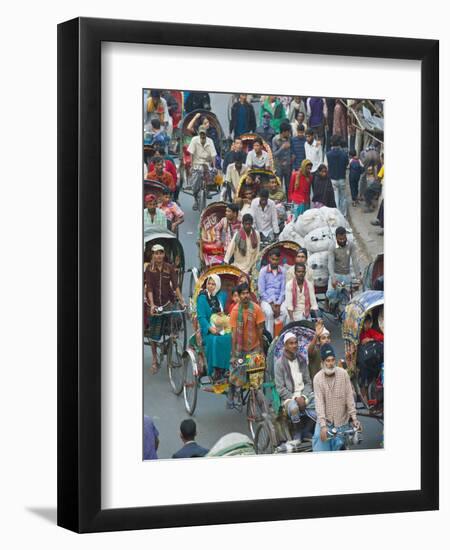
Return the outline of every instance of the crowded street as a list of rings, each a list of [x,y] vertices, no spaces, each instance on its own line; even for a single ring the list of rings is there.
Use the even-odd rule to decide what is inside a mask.
[[[380,257],[382,263],[383,247],[382,211],[383,199],[380,184],[384,178],[382,139],[382,133],[367,130],[366,123],[362,124],[356,107],[351,108],[352,100],[332,100],[334,106],[338,104],[344,113],[345,128],[339,142],[337,131],[338,121],[337,112],[334,118],[335,126],[325,124],[330,106],[329,100],[324,101],[322,136],[319,129],[310,135],[321,156],[316,165],[308,156],[308,136],[306,127],[314,113],[314,103],[301,98],[289,98],[291,103],[286,103],[285,116],[287,117],[291,106],[299,106],[289,124],[282,120],[274,130],[270,146],[267,139],[261,139],[263,150],[269,153],[264,165],[248,167],[251,144],[258,143],[259,135],[255,130],[255,126],[260,126],[260,121],[266,120],[272,123],[272,119],[262,111],[266,105],[259,96],[244,101],[238,94],[234,100],[230,94],[209,93],[209,109],[203,109],[215,115],[219,128],[223,128],[223,136],[208,133],[208,123],[203,122],[196,128],[199,136],[204,132],[217,154],[208,168],[220,184],[203,195],[201,187],[198,197],[194,193],[188,170],[194,171],[195,164],[187,165],[184,153],[192,147],[188,142],[183,149],[185,120],[189,118],[187,112],[180,108],[179,117],[171,115],[172,139],[161,140],[165,147],[157,154],[161,130],[151,117],[147,116],[148,105],[157,104],[159,97],[145,89],[144,94],[144,259],[146,271],[144,275],[146,302],[144,317],[143,409],[144,419],[144,459],[154,458],[163,459],[171,458],[180,447],[185,448],[187,443],[197,443],[205,451],[212,449],[226,434],[243,434],[259,453],[277,452],[291,440],[296,453],[303,442],[313,441],[312,450],[327,450],[315,448],[313,434],[320,412],[314,404],[319,388],[319,372],[313,370],[309,362],[311,338],[316,334],[318,339],[318,352],[322,359],[322,376],[328,357],[334,358],[339,373],[345,373],[346,379],[352,379],[354,410],[350,407],[346,413],[360,434],[358,443],[347,448],[359,450],[368,449],[380,449],[384,446],[383,430],[382,391],[383,365],[380,359],[375,373],[371,361],[370,374],[362,380],[361,373],[365,372],[361,362],[361,355],[355,347],[368,345],[378,338],[371,338],[371,332],[381,334],[383,329],[382,320],[383,296],[382,277],[383,273],[380,269]],[[261,344],[248,350],[255,355],[255,364],[248,366],[246,371],[254,369],[260,355],[264,357],[265,370],[257,385],[250,384],[248,401],[254,395],[265,402],[256,406],[255,418],[249,419],[249,406],[245,404],[245,394],[250,378],[241,382],[230,382],[239,379],[239,375],[235,375],[233,365],[239,354],[237,347],[244,338],[239,336],[240,313],[237,313],[237,330],[233,324],[231,295],[238,295],[236,313],[245,302],[244,296],[247,287],[264,319],[261,330]],[[185,305],[186,313],[171,313],[167,318],[178,319],[183,315],[186,321],[185,334],[180,333],[180,321],[171,322],[166,336],[161,328],[158,337],[148,337],[152,332],[152,323],[168,301],[155,302],[157,293],[155,273],[158,273],[158,264],[153,264],[156,254],[164,255],[164,262],[169,261],[176,269],[172,278],[172,290],[178,276],[180,294],[174,292],[170,302],[179,304],[174,311],[182,311]],[[208,285],[211,280],[223,288],[217,295],[228,293],[223,303],[216,300],[218,305],[217,314],[227,317],[231,327],[224,325],[221,331],[214,328],[208,334],[209,340],[213,336],[215,340],[229,335],[229,347],[221,347],[218,352],[219,358],[214,360],[210,352],[198,346],[198,335],[202,329],[200,310],[196,306],[205,295],[209,306],[214,303],[215,294]],[[277,377],[277,359],[282,362],[283,352],[290,362],[289,341],[297,343],[292,358],[297,354],[299,367],[303,357],[310,379],[311,393],[306,396],[307,381],[303,370],[302,390],[298,390],[298,380],[293,369],[294,391],[282,398],[279,411],[274,409],[273,394],[286,390]],[[332,290],[340,287],[329,284],[330,261],[326,257],[335,248],[349,249],[345,261],[350,262],[350,287],[345,303],[332,304]],[[254,203],[267,195],[267,209],[273,203],[276,220],[267,232],[264,227],[254,230],[255,224],[260,223],[257,218],[242,213],[247,207],[246,202],[239,199],[251,187],[259,189],[252,197],[251,213],[257,212]],[[201,214],[208,209],[212,212],[213,230],[226,212],[228,223],[236,223],[236,229],[231,231],[230,240],[219,250],[217,246],[221,239],[209,239],[201,225]],[[251,218],[250,231],[254,232],[260,242],[252,266],[242,263],[249,258],[239,259],[242,252],[238,240],[242,232],[245,238],[245,215]],[[290,287],[287,279],[283,281],[281,295],[273,301],[262,299],[263,285],[269,284],[269,266],[272,276],[282,272],[284,279],[289,266],[293,266],[293,281]],[[334,159],[330,151],[338,153],[344,159],[343,177],[328,179],[332,202],[326,203],[327,191],[318,192],[323,165],[324,172],[333,170]],[[262,423],[266,423],[274,441],[268,450],[260,451],[254,437],[258,427]],[[307,174],[307,199],[302,203],[296,196],[300,174]],[[275,425],[279,420],[278,413],[290,426],[290,436],[281,439]],[[240,162],[242,155],[242,168],[238,168],[239,178],[233,181],[229,170],[222,170],[225,158],[233,166]],[[145,456],[146,437],[146,421],[151,426],[150,437],[154,435],[153,454]],[[273,153],[276,148],[283,151],[283,143],[289,143],[284,147],[291,152],[289,169],[279,160],[283,153],[278,156]],[[237,135],[248,136],[246,155],[234,150]],[[242,125],[240,105],[252,113],[250,126],[239,130],[236,126]],[[310,431],[300,434],[295,430],[305,418],[310,418],[313,423]],[[378,120],[380,106],[369,101],[363,105],[365,118],[369,118],[366,105],[374,105],[374,121]],[[165,340],[176,339],[178,343],[166,355],[162,352]],[[159,214],[164,212],[167,216],[168,224],[172,231],[157,225]],[[354,322],[354,310],[359,312],[357,335],[353,337],[354,327],[348,324],[350,319]],[[297,291],[305,295],[304,310],[300,311],[296,296]],[[172,246],[175,240],[184,259],[180,260],[180,252],[170,253],[166,241]],[[337,280],[342,258],[337,255],[333,263]],[[188,382],[190,367],[196,375],[198,366],[203,364],[204,368],[199,370],[194,382]],[[298,290],[292,290],[294,303],[288,300],[288,289],[295,285],[297,279]],[[327,395],[325,391],[324,417],[329,425]],[[360,172],[356,182],[352,168],[352,161]],[[233,107],[236,103],[238,115],[233,128]],[[263,264],[267,270],[268,284],[262,278]],[[327,343],[321,345],[321,336],[329,332]],[[305,274],[297,273],[296,263],[304,267]],[[192,384],[196,384],[195,400],[192,405]],[[293,140],[297,119],[299,126],[297,140]],[[216,243],[216,248],[203,246],[206,241]],[[193,437],[187,437],[183,429],[194,431]],[[276,189],[269,186],[276,173]],[[283,190],[284,199],[277,201],[276,195]],[[292,414],[292,400],[300,406]],[[369,318],[371,323],[377,322],[376,330],[367,324]],[[207,339],[203,336],[200,345],[206,348]],[[214,210],[216,202],[222,204],[222,210]],[[307,260],[297,260],[302,250]],[[232,216],[235,211],[231,204],[236,204],[236,217],[234,222]],[[308,165],[316,169],[309,177]],[[176,172],[167,164],[169,156]],[[165,240],[164,232],[170,233],[170,240]],[[206,453],[185,455],[176,456],[202,456]],[[321,239],[326,240],[322,248],[318,248]],[[256,146],[252,152],[256,151],[255,162],[259,162]],[[182,102],[186,108],[188,102],[184,96]],[[173,121],[177,120],[179,127],[177,132]],[[164,155],[164,164],[156,157]],[[239,398],[239,386],[245,389]],[[359,335],[366,329],[366,339]],[[161,182],[152,188],[151,181]],[[257,179],[248,178],[253,171]],[[361,314],[361,303],[367,309]],[[335,181],[342,181],[342,186],[335,185]],[[264,206],[262,206],[262,220],[264,220]],[[186,420],[194,420],[192,424],[186,424]],[[304,110],[306,111],[303,116],[296,116]],[[218,153],[219,146],[223,148],[223,153]],[[197,151],[193,148],[191,154],[195,156]],[[297,421],[299,408],[301,421]],[[177,151],[175,146],[176,136],[178,141]],[[302,149],[297,159],[298,147]],[[163,274],[166,264],[161,264]],[[191,137],[190,143],[199,138]],[[172,362],[169,369],[169,353]],[[244,404],[238,400],[244,396]],[[266,180],[269,191],[265,192]],[[311,272],[311,287],[308,280]],[[193,360],[197,366],[191,367]],[[236,187],[232,181],[239,182]],[[356,154],[355,146],[360,149]],[[323,227],[327,227],[326,236]],[[221,363],[226,354],[225,363]],[[277,104],[277,97],[272,105]],[[317,299],[310,295],[317,294]],[[325,376],[325,383],[330,379]],[[278,138],[282,141],[277,145]]]

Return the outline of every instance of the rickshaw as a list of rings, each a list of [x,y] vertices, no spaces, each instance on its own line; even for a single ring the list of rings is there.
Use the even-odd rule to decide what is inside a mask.
[[[166,357],[170,385],[173,392],[178,395],[183,389],[183,380],[182,355],[187,343],[186,311],[176,307],[175,309],[165,311],[162,307],[159,313],[162,317],[163,326],[161,339],[157,345],[160,357],[159,363],[162,364],[162,358]],[[146,263],[150,261],[152,245],[159,244],[164,247],[166,260],[174,266],[177,272],[180,289],[182,289],[185,265],[183,246],[173,233],[168,230],[157,228],[149,228],[144,233],[144,259]],[[147,303],[144,299],[144,344],[150,345],[148,329],[148,318],[149,312]],[[146,264],[143,266],[145,272]]]
[[[145,179],[143,184],[144,208],[145,206],[145,197],[148,193],[155,194],[158,204],[162,201],[162,196],[164,193],[168,193],[172,196],[174,195],[166,185],[155,180],[149,180]],[[179,229],[177,225],[175,234],[178,239]],[[171,221],[167,220],[167,225],[170,230],[171,228]]]
[[[264,414],[264,419],[257,427],[254,441],[256,454],[272,454],[276,452],[312,452],[312,442],[308,440],[301,441],[294,439],[292,424],[285,411],[275,384],[275,362],[282,356],[284,349],[283,337],[288,332],[293,332],[298,338],[298,353],[308,363],[308,347],[315,335],[315,326],[313,322],[304,320],[288,323],[282,330],[279,336],[274,338],[269,348],[267,356],[267,366],[263,388],[269,414]],[[306,408],[305,413],[312,420],[317,421],[313,399]]]
[[[240,179],[236,193],[236,197],[243,199],[244,197],[244,191],[250,188],[253,192],[253,199],[259,194],[260,190],[264,188],[268,188],[269,180],[275,176],[279,182],[279,179],[274,172],[270,170],[260,169],[251,169]]]
[[[144,207],[145,205],[145,196],[150,193],[156,196],[158,202],[160,202],[163,192],[171,192],[166,185],[155,180],[144,179],[143,187],[143,191]]]
[[[225,134],[216,115],[210,111],[202,110],[196,110],[187,114],[182,120],[179,125],[181,129],[180,146],[179,156],[180,162],[179,168],[180,180],[180,187],[182,191],[193,196],[192,187],[190,181],[192,166],[192,160],[191,155],[188,151],[188,147],[192,139],[196,134],[196,130],[192,132],[188,130],[188,125],[196,115],[206,116],[209,122],[217,154],[216,163],[217,172],[213,176],[205,166],[204,179],[204,184],[199,194],[200,204],[200,211],[205,208],[208,195],[213,196],[219,194],[223,179],[223,175],[220,169],[220,160],[223,156],[225,152]]]
[[[362,278],[364,290],[383,290],[384,264],[384,254],[378,254],[374,261],[369,264],[364,271]]]
[[[255,133],[246,133],[239,136],[242,141],[243,146],[243,150],[246,154],[253,149],[253,145],[255,138],[259,137],[262,141],[263,145],[263,149],[268,153],[270,164],[273,168],[273,155],[272,150],[268,142],[263,139],[259,134]]]
[[[278,249],[280,252],[280,264],[278,264],[286,269],[295,264],[296,255],[301,247],[299,244],[293,241],[278,241],[267,246],[261,251],[251,273],[252,280],[255,288],[257,291],[259,273],[262,267],[268,264],[270,252],[274,249]]]
[[[366,316],[370,314],[373,320],[373,327],[384,333],[384,291],[369,290],[363,292],[351,300],[346,307],[342,325],[342,334],[345,344],[347,371],[350,376],[357,398],[367,412],[357,412],[362,416],[374,417],[383,423],[383,372],[384,364],[380,365],[371,378],[367,390],[367,397],[361,392],[360,367],[360,359],[359,355],[360,345],[360,336]]]
[[[222,242],[216,242],[215,231],[215,227],[225,215],[227,204],[224,202],[214,202],[210,204],[201,212],[198,231],[198,240],[197,242],[199,250],[200,266],[200,271],[214,265],[222,264],[226,251]],[[195,270],[191,275],[190,290],[190,295],[192,295],[194,290],[194,284],[193,277],[198,274]]]
[[[190,300],[191,317],[194,332],[188,341],[188,345],[183,354],[184,378],[184,397],[185,409],[189,415],[193,415],[196,408],[198,389],[219,395],[226,395],[230,387],[229,379],[226,374],[221,380],[214,380],[210,377],[206,376],[207,366],[206,354],[203,345],[197,313],[197,299],[200,292],[206,285],[207,279],[214,274],[219,276],[221,280],[221,289],[228,293],[227,304],[231,302],[231,289],[242,281],[249,282],[246,274],[235,266],[226,265],[212,267],[204,271],[196,282],[194,292]],[[246,406],[247,420],[252,437],[254,436],[257,422],[261,421],[266,409],[266,403],[262,392],[260,388],[264,378],[265,364],[264,354],[260,354],[257,362],[246,368],[247,381],[242,387],[243,394],[242,399],[242,406]],[[250,285],[252,300],[256,299],[250,281]],[[225,313],[228,308],[226,304]],[[267,342],[265,347],[269,347]]]

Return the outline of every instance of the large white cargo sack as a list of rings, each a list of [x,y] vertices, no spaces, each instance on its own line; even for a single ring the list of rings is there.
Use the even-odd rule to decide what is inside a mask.
[[[297,233],[304,237],[309,233],[315,229],[322,227],[326,225],[326,221],[321,214],[321,209],[310,209],[298,217],[295,223],[295,229]]]
[[[323,287],[327,286],[328,282],[329,273],[328,272],[328,251],[323,251],[325,252],[320,252],[311,254],[308,258],[308,265],[313,272],[314,286],[317,287]]]
[[[325,226],[314,230],[307,234],[304,240],[306,249],[310,255],[319,252],[323,252],[327,251],[331,243],[335,242],[333,235],[333,231],[327,226]]]
[[[306,246],[305,245],[304,240],[302,236],[296,232],[294,222],[290,222],[290,223],[286,225],[282,231],[279,236],[279,241],[286,240],[290,240],[295,242],[302,247]]]
[[[324,206],[319,209],[322,219],[325,221],[324,225],[328,225],[334,228],[341,226],[346,228],[348,225],[346,220],[340,211],[336,208],[331,208]]]

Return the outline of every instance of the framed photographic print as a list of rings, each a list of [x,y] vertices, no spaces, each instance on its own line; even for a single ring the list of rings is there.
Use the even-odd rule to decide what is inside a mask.
[[[79,532],[88,532],[427,510],[438,508],[438,337],[434,327],[438,319],[438,41],[261,29],[78,18],[58,26],[58,525]]]

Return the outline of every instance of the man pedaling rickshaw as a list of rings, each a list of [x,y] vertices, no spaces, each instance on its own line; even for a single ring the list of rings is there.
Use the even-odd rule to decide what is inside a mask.
[[[151,260],[145,271],[146,297],[150,309],[149,318],[149,338],[151,343],[152,353],[152,365],[150,370],[152,374],[156,374],[160,366],[157,359],[157,343],[161,339],[163,324],[163,316],[157,314],[164,310],[173,308],[176,296],[182,309],[186,306],[178,284],[178,276],[174,266],[164,260],[165,256],[164,246],[156,244],[151,248],[152,254]]]
[[[263,349],[264,349],[263,336],[265,317],[261,307],[257,304],[251,301],[250,290],[247,283],[242,283],[237,288],[239,296],[239,304],[231,310],[230,319],[230,324],[232,331],[232,357],[230,365],[230,378],[229,376],[230,388],[227,400],[227,407],[232,408],[236,406],[234,401],[237,401],[237,409],[242,401],[242,393],[241,388],[246,382],[247,375],[246,371],[249,366],[261,364],[264,360]]]

